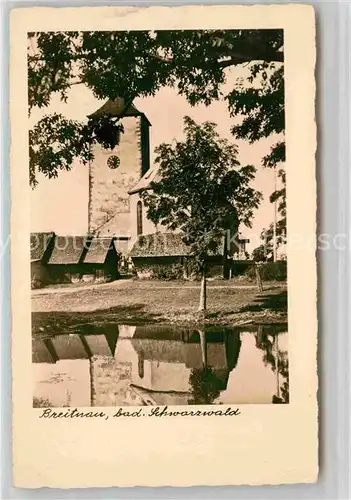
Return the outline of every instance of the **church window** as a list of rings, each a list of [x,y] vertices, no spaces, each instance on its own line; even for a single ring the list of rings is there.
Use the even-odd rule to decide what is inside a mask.
[[[142,234],[143,230],[142,209],[142,202],[140,201],[138,201],[137,206],[137,234],[138,236]]]

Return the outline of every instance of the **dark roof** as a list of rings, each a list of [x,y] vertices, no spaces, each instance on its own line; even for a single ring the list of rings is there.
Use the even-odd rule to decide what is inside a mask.
[[[173,341],[150,339],[140,339],[132,338],[131,341],[133,347],[137,353],[142,354],[142,357],[147,360],[170,363],[185,363],[186,356],[184,351],[186,346],[182,341]]]
[[[54,359],[49,350],[47,345],[43,339],[32,339],[32,362],[35,363],[55,363],[56,359]]]
[[[184,326],[177,326],[170,324],[153,324],[149,325],[140,325],[136,326],[133,336],[133,339],[152,339],[156,340],[179,341],[188,341],[194,337],[196,341],[198,338],[198,330]]]
[[[189,255],[190,247],[185,244],[182,239],[184,233],[162,232],[152,234],[139,236],[130,253],[131,258],[144,257],[157,257],[172,256],[176,257]],[[217,252],[210,251],[208,255],[223,255],[224,245],[224,239],[219,243]]]
[[[87,116],[89,118],[96,118],[104,116],[115,117],[121,116],[124,111],[125,101],[123,98],[118,98],[113,100],[111,98],[107,101],[97,110],[93,113]],[[141,116],[150,124],[144,113],[140,112],[132,103],[123,116]]]
[[[88,251],[84,259],[84,263],[97,263],[102,264],[105,262],[108,252],[112,247],[114,250],[113,238],[94,238],[91,242],[89,246]]]
[[[132,194],[144,189],[149,189],[152,182],[159,182],[162,178],[159,172],[159,166],[154,166],[146,172],[142,178],[135,184],[129,192],[129,194]]]
[[[117,342],[118,335],[117,330],[114,335],[108,334],[99,334],[85,335],[84,338],[90,352],[92,356],[114,356]]]
[[[33,363],[54,363],[61,359],[86,359],[91,356],[114,356],[118,336],[117,333],[113,336],[111,335],[97,334],[81,336],[77,334],[71,334],[59,335],[48,340],[42,339],[32,339],[32,359]]]
[[[79,263],[83,255],[88,247],[88,241],[85,237],[81,236],[56,236],[54,246],[52,252],[48,261],[48,264],[75,264]]]
[[[115,248],[114,243],[114,238],[110,237],[102,238],[94,238],[82,236],[58,236],[53,233],[31,233],[30,239],[31,247],[31,261],[42,260],[46,251],[47,264],[76,264],[80,263],[101,264],[105,262],[108,252],[111,248]]]
[[[156,233],[152,234],[139,236],[130,253],[130,257],[148,257],[171,256],[184,256],[189,253],[189,249],[186,244],[182,240],[182,233]]]
[[[31,233],[30,238],[31,261],[40,260],[43,258],[46,251],[50,242],[54,236],[54,232],[43,232],[39,233]]]

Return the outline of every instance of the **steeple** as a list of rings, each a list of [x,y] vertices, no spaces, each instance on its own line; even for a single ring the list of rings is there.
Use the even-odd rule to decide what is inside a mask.
[[[149,131],[150,123],[145,114],[141,112],[132,104],[125,110],[125,99],[119,98],[113,100],[109,100],[87,118],[91,119],[103,117],[121,117],[121,121],[124,131],[120,136],[120,142],[113,150],[105,149],[97,143],[93,147],[94,160],[89,164],[89,233],[93,233],[107,236],[128,236],[130,231],[130,218],[129,191],[150,168]],[[121,164],[115,169],[110,169],[107,162],[111,156],[118,156]]]

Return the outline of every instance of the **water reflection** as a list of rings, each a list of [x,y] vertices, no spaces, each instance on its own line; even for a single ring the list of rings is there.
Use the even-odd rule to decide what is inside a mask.
[[[108,325],[97,333],[95,326],[84,325],[79,333],[53,335],[34,335],[32,343],[34,387],[34,406],[98,406],[155,405],[289,403],[288,351],[286,325],[266,325],[235,328],[207,325],[199,329],[164,325],[131,326],[127,325]]]

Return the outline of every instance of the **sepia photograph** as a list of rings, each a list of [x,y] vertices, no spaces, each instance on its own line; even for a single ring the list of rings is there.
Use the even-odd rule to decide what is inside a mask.
[[[289,404],[289,369],[287,288],[284,63],[284,33],[282,29],[228,30],[84,31],[28,32],[28,63],[30,224],[33,408],[235,404]]]
[[[27,488],[154,487],[167,486],[272,485],[316,482],[318,475],[318,428],[316,212],[315,19],[311,5],[277,5],[42,7],[14,9],[11,20],[10,89],[11,171],[11,356],[14,485]]]

